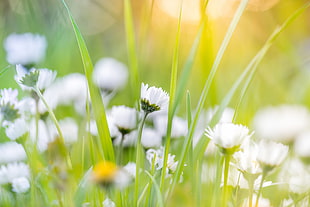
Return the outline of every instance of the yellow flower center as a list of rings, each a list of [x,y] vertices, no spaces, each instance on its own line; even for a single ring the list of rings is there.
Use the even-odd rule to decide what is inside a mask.
[[[94,181],[99,182],[106,182],[108,183],[113,181],[115,176],[118,169],[117,165],[115,163],[107,161],[102,161],[100,162],[94,166],[93,171],[93,175]]]

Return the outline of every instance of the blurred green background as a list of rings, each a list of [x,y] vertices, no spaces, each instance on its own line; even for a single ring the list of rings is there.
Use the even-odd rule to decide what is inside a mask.
[[[258,108],[267,105],[285,103],[298,103],[310,106],[310,49],[310,11],[309,9],[299,17],[282,33],[264,59],[258,70],[239,111],[238,122],[247,123]],[[45,61],[40,63],[39,67],[57,70],[59,76],[74,72],[83,73],[83,68],[75,37],[66,12],[60,0],[0,0],[0,7],[0,69],[7,66],[3,44],[4,39],[11,33],[23,33],[27,32],[38,33],[46,36],[48,43],[48,49]],[[176,36],[180,0],[131,0],[136,36],[136,43],[141,81],[169,90],[171,65]],[[225,53],[208,98],[207,105],[213,105],[218,104],[248,63],[255,55],[275,28],[284,22],[286,18],[307,1],[303,0],[288,0],[274,1],[274,5],[263,5],[269,1],[252,0],[248,9],[244,14]],[[101,57],[114,57],[128,65],[127,49],[122,0],[68,0],[67,2],[85,38],[94,65]],[[195,106],[216,54],[238,2],[233,4],[225,4],[227,9],[215,4],[225,1],[213,1],[213,7],[208,8],[208,25],[203,35],[188,86],[192,97],[193,106]],[[201,15],[202,0],[184,0],[181,27],[181,33],[179,73],[188,54],[198,29]],[[0,87],[17,87],[13,80],[14,71],[13,68],[0,77]],[[116,96],[112,104],[129,104],[129,87]],[[234,108],[235,100],[230,106]]]

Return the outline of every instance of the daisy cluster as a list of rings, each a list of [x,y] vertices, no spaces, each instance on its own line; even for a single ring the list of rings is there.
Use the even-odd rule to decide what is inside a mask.
[[[37,67],[44,59],[47,46],[46,38],[40,35],[27,33],[28,34],[12,34],[4,41],[4,47],[7,53],[7,61],[15,67],[16,73],[14,78],[21,90],[10,88],[0,90],[0,122],[4,135],[0,144],[0,190],[5,187],[10,193],[29,194],[30,189],[36,187],[38,181],[37,176],[57,177],[51,184],[59,190],[65,190],[71,171],[80,166],[72,155],[76,146],[84,146],[85,141],[95,149],[99,135],[98,128],[92,110],[92,105],[89,95],[86,77],[82,74],[74,73],[58,78],[56,71]],[[198,173],[203,185],[216,182],[218,175],[222,175],[218,185],[225,189],[229,186],[236,190],[234,196],[239,197],[237,188],[249,192],[242,195],[244,201],[238,203],[239,206],[271,206],[270,200],[261,196],[261,189],[278,185],[287,191],[287,196],[277,203],[283,206],[295,204],[298,194],[298,202],[302,203],[307,198],[310,187],[310,112],[306,107],[298,105],[282,105],[263,108],[256,113],[252,122],[253,131],[244,125],[234,123],[233,119],[235,112],[233,108],[225,108],[217,124],[211,126],[212,120],[219,110],[218,106],[203,111],[200,115],[193,133],[193,150],[207,139],[210,139],[201,161],[201,172]],[[188,136],[189,122],[181,116],[173,116],[171,123],[171,132],[167,128],[168,122],[169,94],[161,88],[141,83],[140,96],[135,107],[123,105],[111,105],[118,94],[126,88],[129,76],[127,66],[113,58],[101,58],[95,65],[93,73],[93,82],[98,88],[106,110],[106,118],[110,135],[117,161],[98,161],[98,153],[93,155],[89,173],[84,172],[87,182],[97,184],[107,191],[106,200],[99,201],[105,206],[116,206],[112,199],[117,198],[113,193],[109,194],[111,188],[121,190],[132,187],[136,179],[149,173],[151,178],[158,179],[164,173],[163,178],[172,181],[180,164],[178,159],[179,147]],[[225,169],[213,160],[218,155],[224,158]],[[171,147],[167,150],[165,143],[171,136]],[[234,205],[234,199],[230,199],[229,205]],[[146,192],[153,181],[145,186]],[[185,166],[184,178],[188,177]],[[34,155],[43,159],[38,161]],[[84,206],[91,205],[85,201]],[[68,108],[74,109],[67,113]],[[139,154],[140,147],[143,154]],[[37,166],[35,162],[41,162]]]

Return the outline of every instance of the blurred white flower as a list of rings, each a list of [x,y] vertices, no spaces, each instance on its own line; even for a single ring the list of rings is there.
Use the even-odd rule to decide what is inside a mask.
[[[261,140],[258,146],[258,151],[257,160],[260,164],[262,166],[263,170],[270,170],[277,166],[278,166],[283,162],[286,157],[288,153],[288,146],[276,142]]]
[[[166,111],[167,111],[168,107],[169,100],[169,96],[162,88],[158,88],[153,86],[151,87],[147,84],[142,83],[141,88],[141,93],[140,98],[141,104],[141,108],[146,114],[161,110]]]
[[[113,119],[113,122],[118,129],[120,133],[124,135],[127,134],[136,128],[137,122],[137,112],[134,108],[130,108],[122,105],[123,106],[114,106],[111,110],[110,116],[111,115]]]
[[[77,112],[81,114],[85,114],[86,108],[86,101],[88,97],[88,93],[87,82],[85,76],[81,74],[77,73],[73,73],[66,76],[57,79],[47,88],[43,94],[49,106],[54,109],[59,105],[68,105],[73,104]],[[42,102],[40,102],[39,109],[41,113],[46,112],[47,110]]]
[[[173,117],[171,132],[171,137],[174,138],[178,138],[184,136],[186,136],[188,131],[188,126],[187,121],[179,117],[175,116],[176,117]],[[154,126],[157,131],[162,135],[160,136],[166,136],[167,130],[168,117],[169,116],[165,115],[154,116]]]
[[[108,197],[103,201],[102,205],[103,203],[103,207],[116,207],[115,203],[109,198]]]
[[[13,121],[15,122],[10,122],[12,123],[6,122],[8,123],[5,127],[5,132],[8,138],[12,139],[10,140],[15,140],[22,136],[23,135],[29,130],[28,125],[24,119],[23,118],[19,118],[15,120]]]
[[[261,139],[265,139],[284,143],[288,143],[294,140],[298,134],[302,132],[310,127],[310,115],[308,109],[302,106],[294,105],[281,105],[276,107],[268,107],[258,111],[254,118],[253,123],[254,127],[257,137]]]
[[[156,170],[159,170],[163,168],[164,162],[164,149],[165,148],[161,147],[160,148],[156,150],[154,149],[149,149],[146,153],[146,157],[150,164],[150,166],[152,166],[154,160],[154,166]],[[168,155],[166,173],[166,178],[170,177],[172,173],[174,173],[176,170],[178,163],[178,161],[175,161],[175,155],[171,155],[170,152]]]
[[[51,128],[51,124],[49,124],[40,119],[38,123],[38,135],[36,138],[36,123],[34,119],[32,120],[31,120],[29,129],[34,129],[29,131],[29,136],[33,143],[36,143],[38,150],[41,152],[45,151],[47,149],[48,145],[52,140],[52,133],[51,135],[54,126],[52,127]]]
[[[45,37],[37,34],[25,33],[23,34],[12,34],[7,37],[4,43],[4,47],[7,53],[7,61],[11,64],[17,64],[28,65],[35,64],[39,62],[44,59],[46,50],[47,44]]]
[[[306,132],[301,133],[297,138],[294,144],[294,149],[296,154],[301,157],[304,158],[310,158],[310,131],[306,131]]]
[[[5,163],[21,161],[25,160],[27,156],[24,148],[22,145],[15,142],[6,142],[1,144],[0,145],[0,150],[1,154],[0,159],[0,163]]]
[[[112,58],[101,58],[95,65],[93,75],[93,79],[95,84],[105,92],[108,92],[117,91],[121,89],[126,85],[128,77],[128,70],[126,66],[122,63]]]
[[[130,162],[126,164],[123,168],[128,173],[133,177],[131,178],[135,178],[136,176],[136,163],[132,162]]]
[[[24,177],[29,178],[30,176],[29,166],[24,163],[20,162],[21,163],[8,163],[10,164],[0,166],[0,185],[10,183],[16,178]]]
[[[36,103],[34,99],[30,97],[25,97],[19,101],[17,105],[17,109],[18,108],[20,113],[27,117],[30,117],[31,115],[35,115],[36,111]]]
[[[247,146],[243,147],[243,149],[237,152],[233,155],[235,162],[235,166],[243,173],[249,174],[252,175],[257,175],[261,173],[262,171],[258,161],[257,160],[258,152],[258,148],[256,144],[249,141],[248,140]]]
[[[19,144],[15,142],[6,142],[1,144],[0,145],[0,150],[1,154],[0,159],[0,163],[4,163],[21,161],[25,160],[27,157],[25,150],[23,146],[24,145]]]
[[[205,131],[205,128],[209,123],[212,119],[216,112],[218,108],[218,106],[214,106],[216,107],[211,108],[206,111],[202,111],[202,112],[199,117],[195,132],[194,133],[193,142],[194,146],[196,145],[203,135]],[[226,107],[228,108],[225,108],[220,119],[218,123],[231,123],[234,115],[234,109],[230,108]],[[207,153],[211,153],[214,152],[212,147],[209,147],[215,144],[213,142],[211,139],[208,148],[210,148],[206,150]]]
[[[253,134],[249,134],[249,129],[246,127],[242,125],[238,125],[231,123],[218,123],[212,130],[210,127],[206,129],[206,136],[213,140],[216,145],[221,148],[226,149],[232,149],[241,145],[243,140],[249,137]]]
[[[121,189],[121,190],[125,188],[131,183],[133,178],[130,173],[122,168],[120,170],[119,168],[115,175],[114,183],[117,188]]]
[[[18,177],[20,178],[16,178],[12,180],[12,191],[18,193],[24,193],[28,191],[30,187],[30,184],[27,178],[25,177]]]
[[[125,147],[131,147],[136,145],[138,133],[137,130],[134,130],[132,131],[128,134],[127,134],[124,136],[122,146]],[[122,138],[122,136],[119,132],[118,134],[115,138],[113,142],[113,143],[115,146],[119,146]]]
[[[39,71],[39,75],[38,79],[37,86],[40,90],[43,90],[49,87],[54,81],[56,77],[57,73],[56,71],[44,68],[42,69],[36,69]]]
[[[227,107],[223,110],[223,111],[218,123],[232,123],[235,111],[234,109]],[[219,108],[219,106],[214,106],[213,108],[209,108],[205,113],[205,119],[206,125],[210,122],[215,115],[217,111]]]
[[[301,194],[308,192],[309,192],[310,188],[310,175],[309,171],[306,167],[300,160],[296,158],[292,158],[285,162],[278,176],[278,179],[283,182],[288,184],[289,188],[289,191],[294,193]]]
[[[18,90],[16,89],[9,88],[7,89],[1,89],[0,92],[0,105],[2,106],[8,104],[12,105],[16,105],[18,102],[17,95],[18,97]]]
[[[42,69],[37,69],[33,68],[29,70],[28,70],[21,65],[16,65],[16,72],[15,79],[22,89],[23,90],[31,90],[32,87],[37,87],[40,91],[44,90],[50,86],[54,81],[58,72],[44,68]]]
[[[78,126],[75,120],[71,118],[66,118],[59,121],[60,128],[63,134],[64,140],[66,144],[71,144],[77,141],[78,139]],[[56,131],[55,130],[55,135],[58,136],[58,132]]]
[[[146,148],[154,148],[159,147],[161,146],[162,138],[161,134],[156,131],[156,130],[146,127],[145,127],[142,132],[142,136],[141,141],[142,146]]]

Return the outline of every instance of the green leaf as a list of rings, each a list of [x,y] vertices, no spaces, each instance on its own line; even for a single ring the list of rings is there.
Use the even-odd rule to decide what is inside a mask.
[[[97,126],[98,129],[99,141],[103,150],[103,159],[113,161],[115,160],[113,147],[106,118],[105,108],[104,107],[99,89],[95,86],[92,80],[93,66],[86,44],[80,31],[77,25],[74,20],[70,11],[64,0],[61,0],[67,11],[73,27],[80,52],[82,60],[84,66],[84,70],[88,84],[89,89],[90,97]]]

